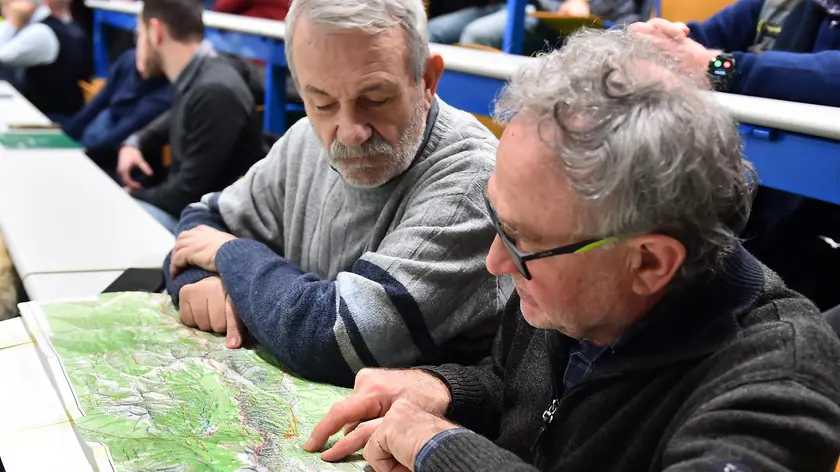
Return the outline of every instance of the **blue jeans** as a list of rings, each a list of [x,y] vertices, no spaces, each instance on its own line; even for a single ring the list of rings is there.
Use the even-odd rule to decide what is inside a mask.
[[[479,7],[469,7],[450,13],[438,16],[429,20],[428,26],[430,42],[445,44],[451,44],[459,42],[463,31],[472,22],[488,15],[495,13],[504,8],[504,5],[490,5]]]
[[[432,19],[429,23],[430,41],[448,44],[457,42],[463,44],[476,44],[500,49],[503,43],[508,17],[507,6],[503,4],[485,7],[473,7],[464,9]],[[530,54],[543,48],[545,39],[556,35],[535,18],[525,16],[525,35],[523,49],[523,54]]]
[[[175,234],[179,220],[179,219],[173,216],[167,212],[147,202],[137,199],[134,200],[150,215],[170,232]]]

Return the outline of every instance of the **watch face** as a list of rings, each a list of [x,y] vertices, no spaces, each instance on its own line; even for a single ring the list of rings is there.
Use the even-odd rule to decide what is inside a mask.
[[[712,79],[712,84],[715,90],[720,91],[725,91],[733,73],[734,72],[735,64],[734,58],[730,55],[726,54],[722,54],[713,59],[709,64],[708,71]]]

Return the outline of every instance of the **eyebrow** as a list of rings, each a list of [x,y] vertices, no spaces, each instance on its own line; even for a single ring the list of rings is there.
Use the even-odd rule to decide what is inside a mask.
[[[358,92],[358,95],[362,95],[366,93],[379,91],[389,93],[393,92],[395,88],[395,84],[385,83],[378,83],[366,87],[362,89]],[[303,89],[307,92],[320,95],[327,96],[331,95],[325,91],[311,85],[308,85]]]

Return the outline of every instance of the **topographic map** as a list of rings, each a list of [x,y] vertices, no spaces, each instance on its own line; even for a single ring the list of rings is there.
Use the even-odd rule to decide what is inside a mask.
[[[330,465],[300,448],[331,405],[348,394],[348,390],[304,381],[285,372],[271,355],[258,349],[227,350],[223,338],[184,327],[167,296],[137,293],[106,294],[94,301],[43,303],[23,314],[27,325],[38,324],[40,343],[57,388],[80,438],[92,449],[104,447],[108,466],[117,471],[364,471],[361,459]]]

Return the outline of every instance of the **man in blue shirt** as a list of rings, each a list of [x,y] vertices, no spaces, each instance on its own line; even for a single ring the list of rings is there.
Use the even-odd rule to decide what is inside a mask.
[[[767,4],[778,0],[740,0],[703,22],[675,23],[662,19],[655,19],[631,25],[631,30],[648,36],[657,46],[665,49],[682,62],[700,71],[707,71],[710,62],[722,52],[731,53],[736,63],[735,73],[726,86],[726,92],[790,101],[840,107],[840,73],[840,30],[837,26],[840,19],[840,8],[837,0],[802,0],[787,15],[770,50],[762,51],[754,48],[762,39],[762,13]]]
[[[64,126],[65,133],[82,144],[88,156],[106,170],[112,170],[116,168],[118,153],[122,143],[132,134],[141,130],[154,119],[170,108],[172,101],[172,88],[165,77],[143,78],[136,67],[136,52],[132,49],[124,53],[112,66],[105,85],[89,103]]]
[[[81,77],[84,54],[78,40],[61,20],[52,15],[50,9],[33,0],[1,0],[2,10],[5,20],[0,25],[0,73],[21,91],[28,100],[51,119],[60,123],[65,121],[83,106],[83,98],[77,82]]]

